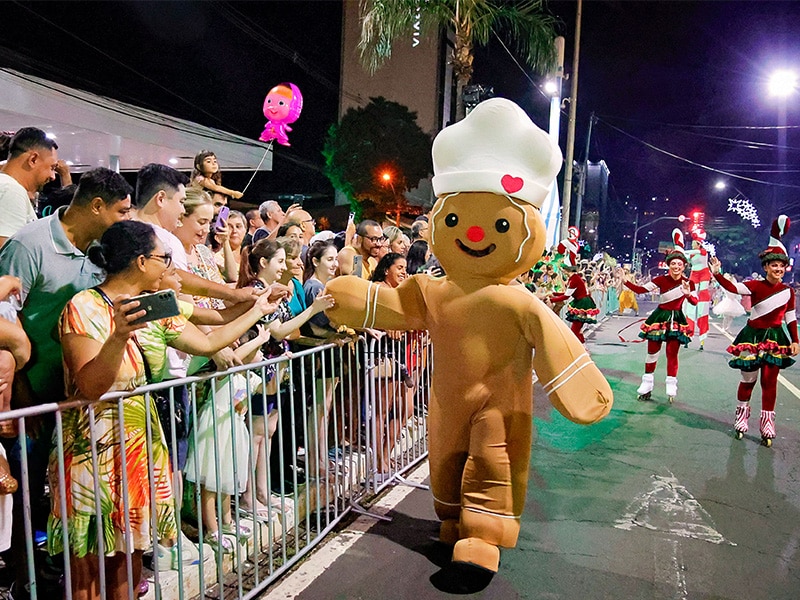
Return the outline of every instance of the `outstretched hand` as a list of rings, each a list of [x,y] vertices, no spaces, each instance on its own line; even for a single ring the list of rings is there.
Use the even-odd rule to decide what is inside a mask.
[[[709,265],[711,272],[715,275],[720,273],[721,267],[721,263],[718,258],[716,256],[709,258]]]
[[[22,285],[20,279],[16,277],[8,275],[0,276],[0,300],[4,300],[14,298],[18,301],[21,301],[21,295]]]

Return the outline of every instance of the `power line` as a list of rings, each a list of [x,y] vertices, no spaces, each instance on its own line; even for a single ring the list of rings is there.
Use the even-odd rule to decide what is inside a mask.
[[[733,130],[739,129],[746,130],[765,130],[800,129],[800,125],[751,126],[733,125],[708,125],[686,124],[663,122],[608,115],[598,115],[600,118],[612,120],[646,124],[669,127],[682,128]]]
[[[602,119],[597,118],[599,122],[627,137],[655,151],[702,169],[737,179],[766,185],[796,189],[800,189],[800,185],[771,182],[744,176],[732,172],[719,169],[700,163],[658,147],[635,136],[613,125]]]

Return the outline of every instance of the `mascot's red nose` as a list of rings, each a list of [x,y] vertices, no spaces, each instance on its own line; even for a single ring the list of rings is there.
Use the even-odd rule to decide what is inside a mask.
[[[476,226],[472,226],[467,230],[466,234],[468,239],[472,242],[476,243],[481,241],[484,239],[485,235],[483,228]]]

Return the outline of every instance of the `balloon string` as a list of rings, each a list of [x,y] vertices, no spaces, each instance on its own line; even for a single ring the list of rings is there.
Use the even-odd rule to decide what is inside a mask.
[[[260,167],[264,161],[268,153],[272,149],[273,142],[271,139],[269,143],[265,151],[265,152],[257,166],[254,171],[250,179],[247,184],[244,188],[242,192],[243,196],[248,189]]]

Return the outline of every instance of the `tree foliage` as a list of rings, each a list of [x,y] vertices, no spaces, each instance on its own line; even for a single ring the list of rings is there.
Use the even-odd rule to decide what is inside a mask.
[[[709,227],[708,234],[708,240],[714,244],[717,255],[720,260],[725,271],[743,276],[747,276],[754,272],[763,273],[757,254],[767,246],[767,238],[764,238],[762,246],[754,245],[754,239],[762,238],[764,234],[759,234],[763,229],[754,230],[750,223],[743,221],[738,222],[720,227]]]
[[[371,74],[391,57],[393,42],[398,39],[405,39],[413,33],[415,27],[420,26],[423,33],[438,32],[443,29],[454,30],[455,39],[451,61],[457,81],[457,119],[464,117],[462,91],[472,77],[473,50],[475,45],[484,46],[496,35],[506,40],[530,67],[545,73],[555,66],[556,57],[554,44],[556,19],[545,10],[543,0],[362,0],[360,50],[362,63]]]
[[[366,107],[349,109],[338,124],[332,125],[329,129],[323,151],[325,159],[325,174],[336,189],[346,194],[355,212],[369,216],[371,212],[378,213],[402,210],[405,203],[404,192],[432,173],[431,140],[416,123],[416,114],[401,104],[377,96]],[[389,180],[382,179],[383,174],[389,174]]]

